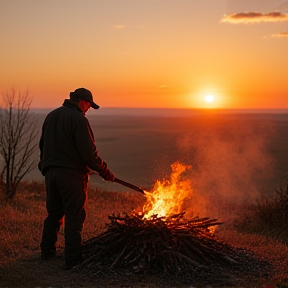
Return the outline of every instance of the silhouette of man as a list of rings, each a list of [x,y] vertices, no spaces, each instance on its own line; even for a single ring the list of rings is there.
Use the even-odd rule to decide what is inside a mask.
[[[99,155],[96,146],[93,133],[85,114],[90,107],[97,109],[100,107],[93,101],[92,93],[84,88],[79,88],[70,93],[70,99],[65,99],[63,105],[48,114],[43,124],[41,137],[39,142],[40,154],[40,161],[38,165],[39,169],[45,178],[46,192],[46,205],[48,216],[44,221],[44,225],[41,243],[41,259],[46,260],[56,256],[56,248],[57,236],[65,218],[65,247],[64,251],[65,259],[65,264],[64,269],[69,270],[81,263],[82,259],[81,244],[82,246],[82,238],[81,233],[86,215],[85,208],[86,197],[88,188],[89,171],[96,171],[105,181],[114,181],[114,174],[109,170],[107,165]]]

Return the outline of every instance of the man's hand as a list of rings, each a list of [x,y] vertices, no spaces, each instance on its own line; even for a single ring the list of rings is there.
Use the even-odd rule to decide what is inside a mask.
[[[113,182],[115,177],[113,173],[107,168],[105,172],[102,174],[99,175],[106,181],[110,181]]]
[[[109,169],[106,162],[104,161],[102,161],[102,166],[100,171],[98,171],[99,175],[106,181],[110,181],[113,182],[115,177],[114,176],[114,175]]]

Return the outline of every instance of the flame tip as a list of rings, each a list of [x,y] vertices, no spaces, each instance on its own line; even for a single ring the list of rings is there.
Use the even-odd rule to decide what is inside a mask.
[[[180,175],[187,169],[193,168],[191,165],[185,165],[177,161],[171,165],[172,172],[170,176],[170,179],[156,180],[154,184],[153,188],[151,192],[145,191],[146,201],[143,208],[144,213],[144,217],[147,219],[154,215],[161,217],[168,217],[171,215],[176,214],[180,212],[185,199],[190,198],[192,190],[190,180],[186,180],[180,179]]]

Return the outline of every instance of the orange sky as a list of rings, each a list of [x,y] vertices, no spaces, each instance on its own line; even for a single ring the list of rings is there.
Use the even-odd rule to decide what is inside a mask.
[[[25,90],[28,86],[33,99],[32,106],[49,108],[58,107],[70,92],[82,86],[92,91],[96,103],[103,107],[147,107],[180,108],[262,108],[270,109],[288,108],[288,2],[283,0],[207,0],[199,1],[183,0],[179,1],[171,0],[60,0],[39,1],[33,0],[1,0],[0,5],[0,27],[1,47],[0,92],[4,92],[12,86]],[[204,102],[205,95],[214,95],[215,102],[210,103]]]

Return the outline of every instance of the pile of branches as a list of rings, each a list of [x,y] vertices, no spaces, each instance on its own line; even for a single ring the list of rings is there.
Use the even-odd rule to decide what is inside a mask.
[[[104,261],[111,262],[110,268],[112,269],[118,266],[132,268],[135,272],[155,270],[156,268],[168,272],[171,270],[180,270],[184,263],[188,263],[199,267],[210,260],[206,257],[217,259],[220,255],[210,242],[212,236],[209,230],[209,227],[221,224],[214,219],[204,218],[201,219],[197,217],[185,222],[183,217],[185,212],[167,218],[161,217],[153,216],[148,220],[142,216],[135,213],[115,216],[115,214],[108,217],[111,222],[107,226],[106,232],[90,240],[84,244],[84,256],[86,259],[83,264],[86,264],[97,261]]]
[[[188,220],[184,218],[185,212],[168,217],[161,217],[153,216],[149,219],[145,219],[142,215],[133,212],[129,215],[124,213],[123,216],[113,214],[108,217],[110,221],[105,232],[91,239],[84,243],[83,248],[84,261],[79,268],[89,272],[94,275],[102,271],[117,271],[118,275],[121,271],[127,274],[139,273],[144,274],[161,274],[166,275],[189,274],[190,276],[202,274],[206,271],[211,274],[211,267],[220,271],[224,269],[229,269],[240,265],[242,269],[246,269],[248,263],[252,263],[251,258],[246,256],[246,261],[242,264],[243,256],[239,256],[239,251],[237,252],[229,246],[217,241],[211,232],[211,227],[223,224],[214,219],[196,217]]]

